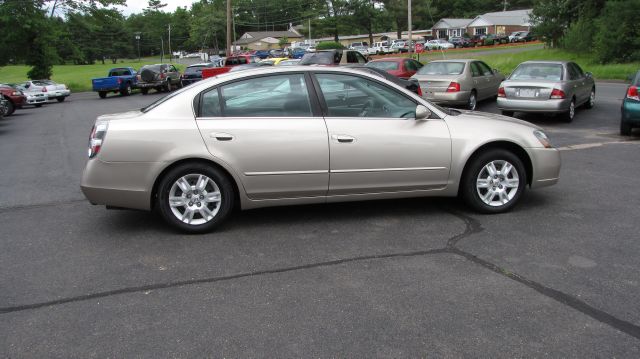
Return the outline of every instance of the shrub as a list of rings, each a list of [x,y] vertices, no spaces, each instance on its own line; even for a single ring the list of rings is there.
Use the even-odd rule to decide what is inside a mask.
[[[592,18],[582,18],[570,25],[570,26],[562,40],[562,46],[570,52],[579,53],[587,53],[593,51],[594,47],[594,39],[596,31],[596,26]]]
[[[622,0],[618,1],[607,1],[603,12],[597,22],[598,31],[595,37],[595,43],[596,57],[601,63],[624,62],[636,61],[640,60],[640,24],[638,20],[640,17],[640,0]]]
[[[337,42],[322,42],[318,44],[317,43],[316,49],[319,50],[338,49],[344,49],[344,46],[341,44]]]

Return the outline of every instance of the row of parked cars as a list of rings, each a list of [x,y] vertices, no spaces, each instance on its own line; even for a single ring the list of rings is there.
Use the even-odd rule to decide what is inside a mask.
[[[55,101],[62,102],[71,95],[70,89],[64,84],[60,84],[50,80],[31,80],[17,84],[12,83],[0,84],[0,98],[4,100],[3,109],[3,116],[11,116],[16,110],[28,106],[40,107],[50,101]]]

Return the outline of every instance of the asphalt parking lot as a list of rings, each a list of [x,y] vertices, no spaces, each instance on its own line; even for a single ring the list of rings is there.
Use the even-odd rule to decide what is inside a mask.
[[[260,209],[235,214],[231,221],[212,234],[192,236],[177,234],[152,213],[110,210],[86,203],[79,189],[89,132],[97,115],[142,107],[161,95],[99,98],[91,93],[74,94],[65,103],[52,103],[40,109],[23,109],[0,123],[0,357],[20,358],[165,357],[640,357],[640,210],[640,132],[631,137],[618,137],[620,106],[626,85],[598,83],[597,105],[593,110],[580,109],[571,125],[546,116],[519,116],[544,127],[554,144],[562,150],[563,166],[559,185],[528,192],[520,205],[510,213],[490,216],[471,213],[456,199],[415,199]],[[479,111],[498,112],[493,102],[479,103]]]

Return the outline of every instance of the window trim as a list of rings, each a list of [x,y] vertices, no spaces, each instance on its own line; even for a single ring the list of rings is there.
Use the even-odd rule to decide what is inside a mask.
[[[312,118],[323,117],[319,102],[309,74],[307,71],[296,71],[294,72],[284,72],[261,74],[234,79],[229,80],[215,85],[200,91],[194,98],[194,102],[193,103],[196,116],[196,119],[220,119],[243,118],[257,119],[288,118]],[[224,116],[224,104],[222,101],[222,96],[221,87],[235,83],[264,77],[285,76],[288,75],[302,75],[304,81],[307,88],[307,94],[310,100],[311,116],[262,116],[256,117],[250,116],[244,117]],[[202,112],[202,95],[215,89],[218,93],[218,99],[220,102],[221,115],[217,117],[205,117],[201,116]]]

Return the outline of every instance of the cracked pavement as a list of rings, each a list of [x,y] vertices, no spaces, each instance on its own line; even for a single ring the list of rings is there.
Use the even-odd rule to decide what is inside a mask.
[[[415,199],[260,209],[238,213],[218,232],[196,236],[177,234],[148,212],[110,211],[85,203],[78,188],[88,134],[96,115],[139,107],[159,97],[155,95],[100,100],[93,94],[74,94],[68,102],[20,111],[0,123],[0,254],[0,357],[22,358],[41,357],[302,357],[370,356],[395,357],[636,357],[640,356],[639,261],[638,231],[640,196],[638,192],[640,136],[617,137],[620,100],[625,92],[622,84],[598,84],[598,105],[591,111],[579,110],[572,125],[562,123],[551,117],[520,116],[545,128],[555,146],[562,147],[563,167],[559,185],[526,193],[521,205],[508,214],[485,216],[472,213],[455,199]],[[480,103],[480,111],[498,112],[493,103]]]

